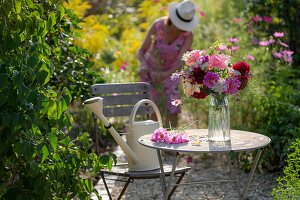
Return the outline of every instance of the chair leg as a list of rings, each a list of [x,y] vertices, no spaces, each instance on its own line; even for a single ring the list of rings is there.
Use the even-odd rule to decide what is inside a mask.
[[[185,172],[182,172],[176,183],[176,184],[173,188],[168,196],[168,200],[172,199],[171,198],[171,197],[175,191],[177,187],[177,184],[181,184],[180,183],[183,178],[185,174]]]
[[[105,187],[110,200],[112,200],[112,198],[108,187],[103,173],[100,173],[100,175],[103,181]]]
[[[132,178],[128,178],[128,179],[123,188],[118,198],[116,199],[119,200],[120,200],[123,195],[125,192],[128,186],[131,181],[132,180],[134,180]]]

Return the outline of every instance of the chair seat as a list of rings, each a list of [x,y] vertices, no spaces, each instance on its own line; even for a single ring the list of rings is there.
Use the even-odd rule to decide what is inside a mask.
[[[128,165],[126,164],[122,165],[113,166],[111,171],[110,171],[107,169],[102,169],[101,172],[108,174],[116,175],[125,177],[129,177],[137,179],[139,178],[143,179],[144,178],[159,178],[161,174],[161,171],[158,167],[158,169],[143,171],[129,171]],[[177,166],[175,170],[175,174],[186,172],[192,168],[188,167],[182,166],[184,167]],[[172,169],[172,165],[169,165],[167,164],[163,166],[164,168],[165,175],[168,176],[171,174]]]

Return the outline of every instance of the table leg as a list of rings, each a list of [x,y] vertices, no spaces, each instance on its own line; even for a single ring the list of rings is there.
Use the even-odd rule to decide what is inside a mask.
[[[256,168],[260,157],[263,150],[264,149],[259,149],[257,152],[257,154],[255,158],[254,162],[251,168],[250,174],[249,174],[247,182],[243,191],[242,199],[245,199],[247,191],[248,191],[249,186],[254,174]]]
[[[232,178],[235,183],[238,194],[238,198],[241,199],[241,195],[239,183],[237,179],[237,177],[234,169],[233,168],[231,161],[231,159],[229,153],[230,152],[226,153],[227,161],[229,166],[230,172]]]
[[[160,150],[157,150],[158,160],[159,158],[160,171],[161,169],[160,179],[162,186],[163,195],[163,199],[167,199],[166,190],[166,180],[164,170],[162,161],[161,154]]]
[[[174,160],[173,167],[172,165],[172,170],[170,175],[169,182],[166,192],[166,197],[168,197],[169,193],[172,183],[175,173],[175,170],[180,157],[178,152],[176,152],[176,156]]]

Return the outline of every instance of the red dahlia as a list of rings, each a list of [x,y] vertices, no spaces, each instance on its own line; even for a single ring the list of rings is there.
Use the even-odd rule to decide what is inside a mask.
[[[204,71],[199,67],[195,68],[194,67],[193,74],[193,81],[194,81],[199,84],[203,84],[204,77],[207,73]]]
[[[202,91],[198,92],[194,92],[192,96],[193,97],[199,99],[205,99],[207,97],[207,93],[206,95],[205,91]]]
[[[233,64],[233,69],[239,71],[241,74],[241,76],[247,75],[249,73],[250,69],[250,68],[249,64],[248,64],[244,62],[240,62],[236,63],[234,66]]]

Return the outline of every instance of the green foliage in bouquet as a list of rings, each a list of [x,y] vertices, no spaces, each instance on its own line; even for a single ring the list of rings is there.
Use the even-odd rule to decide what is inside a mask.
[[[272,193],[271,193],[275,200],[281,200],[290,199],[295,200],[300,198],[300,139],[296,139],[292,144],[290,148],[291,148],[291,152],[288,156],[288,159],[286,160],[287,164],[283,170],[284,174],[283,176],[278,178],[277,181],[279,185],[279,186],[273,189]]]
[[[95,153],[88,153],[89,147],[89,141],[86,133],[80,134],[75,140],[71,140],[69,136],[64,133],[72,128],[73,118],[66,110],[72,101],[73,97],[80,97],[81,93],[87,93],[88,85],[94,81],[94,74],[89,70],[93,63],[89,59],[89,52],[74,45],[72,38],[72,29],[77,27],[79,19],[62,6],[62,1],[54,0],[37,1],[27,0],[6,0],[0,2],[0,134],[0,199],[70,199],[74,198],[87,199],[89,194],[94,191],[91,179],[81,177],[80,172],[92,169],[95,173],[105,166],[112,167],[114,155],[104,156],[99,159]]]

